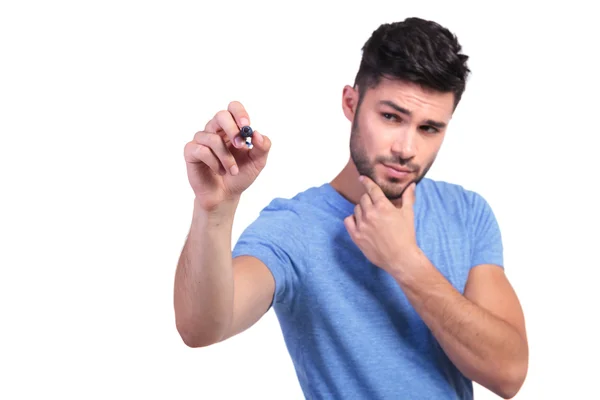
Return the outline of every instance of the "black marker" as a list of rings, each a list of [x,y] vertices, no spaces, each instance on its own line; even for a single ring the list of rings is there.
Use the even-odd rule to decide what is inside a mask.
[[[253,149],[252,139],[253,131],[251,127],[249,126],[245,126],[241,128],[240,133],[241,137],[245,139],[246,144],[249,149]]]

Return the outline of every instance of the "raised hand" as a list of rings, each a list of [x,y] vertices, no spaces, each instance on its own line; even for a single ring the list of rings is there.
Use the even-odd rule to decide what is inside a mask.
[[[250,126],[250,117],[242,104],[235,101],[230,103],[227,109],[217,112],[213,118],[207,123],[203,131],[197,132],[192,141],[188,142],[184,149],[184,156],[187,166],[188,179],[196,197],[197,202],[204,210],[211,210],[227,200],[234,200],[253,183],[265,166],[271,145],[271,139],[255,130],[252,138],[253,148],[248,148],[240,135],[241,127]]]

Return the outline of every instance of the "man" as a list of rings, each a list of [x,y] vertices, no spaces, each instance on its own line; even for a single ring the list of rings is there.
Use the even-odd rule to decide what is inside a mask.
[[[501,234],[492,210],[481,196],[457,185],[425,178],[440,148],[449,123],[464,90],[469,71],[458,41],[448,30],[431,21],[413,18],[380,26],[366,43],[354,87],[343,88],[342,109],[352,124],[349,162],[333,181],[297,194],[291,199],[275,198],[242,234],[232,252],[230,246],[233,217],[241,195],[265,166],[271,143],[268,137],[255,132],[253,139],[254,148],[248,149],[239,136],[240,128],[251,123],[243,105],[232,101],[227,111],[220,111],[185,147],[188,177],[195,194],[194,219],[177,268],[174,297],[177,327],[185,343],[192,347],[208,346],[238,334],[253,325],[270,307],[274,307],[304,395],[312,399],[472,399],[472,380],[507,399],[516,395],[526,377],[528,361],[528,347],[523,314],[518,300],[504,273]]]

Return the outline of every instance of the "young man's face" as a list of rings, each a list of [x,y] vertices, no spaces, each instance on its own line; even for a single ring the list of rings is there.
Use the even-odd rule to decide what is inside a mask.
[[[348,86],[344,90],[343,106],[346,115],[352,123],[350,146],[351,157],[359,173],[368,176],[378,184],[390,200],[398,199],[410,183],[420,181],[432,165],[442,144],[446,129],[454,110],[454,93],[443,93],[427,91],[415,84],[383,79],[377,87],[366,91],[361,103],[358,104],[358,91]]]

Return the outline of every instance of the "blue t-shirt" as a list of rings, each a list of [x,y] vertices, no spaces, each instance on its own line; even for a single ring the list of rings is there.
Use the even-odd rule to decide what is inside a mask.
[[[370,263],[347,233],[342,219],[353,213],[355,207],[328,183],[299,193],[291,199],[277,198],[262,210],[258,218],[244,230],[233,249],[233,256],[250,255],[262,260],[273,274],[276,284],[272,306],[276,314],[302,390],[307,399],[410,399],[473,399],[473,385],[450,361],[428,328],[410,304],[397,282],[386,272]],[[500,230],[491,208],[483,197],[458,185],[425,178],[416,186],[415,225],[418,245],[429,259],[459,292],[463,293],[470,268],[480,264],[495,264],[503,267],[503,251]]]

